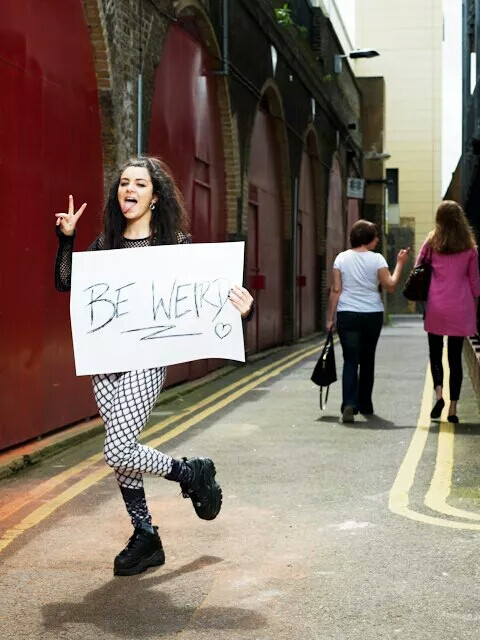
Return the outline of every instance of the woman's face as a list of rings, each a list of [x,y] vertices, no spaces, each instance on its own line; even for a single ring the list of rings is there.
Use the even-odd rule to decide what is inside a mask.
[[[375,249],[378,244],[379,240],[378,236],[375,236],[375,237],[370,243],[366,245],[368,250],[372,250]]]
[[[131,166],[125,169],[121,176],[118,189],[118,201],[123,214],[127,221],[133,221],[138,220],[146,216],[151,219],[151,211],[150,206],[152,202],[157,202],[158,198],[153,195],[153,187],[149,172],[146,168]]]

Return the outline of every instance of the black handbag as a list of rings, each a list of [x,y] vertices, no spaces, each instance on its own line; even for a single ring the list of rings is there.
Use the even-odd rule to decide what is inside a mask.
[[[419,302],[425,302],[427,301],[432,272],[432,250],[430,248],[428,253],[418,265],[412,269],[405,283],[402,293],[407,300]]]
[[[320,407],[322,410],[326,408],[326,404],[328,399],[329,385],[337,380],[335,357],[333,339],[333,333],[331,329],[328,334],[320,356],[311,375],[311,380],[320,387]],[[323,389],[326,388],[325,400],[323,398]]]

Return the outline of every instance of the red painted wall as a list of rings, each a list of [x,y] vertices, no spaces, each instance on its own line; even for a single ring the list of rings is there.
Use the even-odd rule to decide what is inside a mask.
[[[360,199],[348,198],[347,218],[348,222],[347,223],[347,237],[349,237],[350,230],[354,223],[360,219]]]
[[[281,194],[282,190],[278,162],[279,153],[275,139],[272,117],[260,108],[256,115],[251,144],[249,177],[251,194],[250,201],[248,227],[248,256],[247,271],[250,288],[253,276],[264,276],[265,288],[257,291],[252,290],[256,303],[255,322],[248,323],[247,333],[248,349],[250,354],[283,342],[283,246]]]
[[[148,148],[150,154],[160,156],[170,166],[183,193],[187,207],[191,215],[191,229],[194,242],[223,242],[226,238],[224,183],[224,172],[220,118],[215,89],[216,80],[213,74],[209,55],[203,46],[180,27],[171,26],[167,35],[156,75]],[[169,367],[167,384],[201,376],[223,363],[217,359]]]
[[[330,170],[328,199],[327,210],[327,237],[326,258],[327,280],[327,287],[331,287],[331,278],[333,263],[336,256],[345,249],[345,231],[343,217],[342,182],[342,178],[340,165],[336,156],[334,156],[332,162],[332,166]]]
[[[315,331],[315,303],[318,297],[316,274],[316,229],[313,163],[308,153],[303,151],[302,158],[299,186],[298,223],[297,228],[297,314],[296,323],[297,337],[309,335]]]
[[[88,378],[75,378],[69,318],[69,295],[55,292],[53,275],[54,259],[57,244],[54,228],[54,213],[65,209],[69,192],[74,194],[77,204],[87,200],[88,206],[80,224],[77,249],[86,248],[97,230],[102,198],[102,152],[96,82],[88,31],[85,24],[81,0],[64,0],[57,2],[4,0],[0,30],[0,85],[3,89],[0,104],[0,171],[2,178],[3,241],[0,286],[0,333],[2,342],[0,365],[0,449],[25,440],[97,413]]]

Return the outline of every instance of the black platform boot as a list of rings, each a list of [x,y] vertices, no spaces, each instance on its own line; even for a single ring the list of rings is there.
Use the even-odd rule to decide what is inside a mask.
[[[129,576],[141,573],[150,567],[163,565],[165,562],[165,555],[160,538],[158,534],[158,527],[143,523],[136,527],[133,534],[129,540],[126,547],[115,557],[114,564],[114,575],[121,576]]]
[[[180,482],[183,498],[191,498],[196,513],[199,518],[207,520],[214,520],[220,511],[222,503],[222,491],[219,485],[215,480],[216,471],[213,461],[208,458],[201,458],[197,457],[189,459],[183,458],[185,464],[191,469],[190,480]]]

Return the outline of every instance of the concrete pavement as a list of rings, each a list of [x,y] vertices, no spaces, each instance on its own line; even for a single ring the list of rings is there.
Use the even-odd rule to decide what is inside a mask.
[[[215,461],[224,493],[224,507],[215,522],[198,521],[189,501],[181,499],[176,485],[159,478],[146,478],[147,497],[166,550],[166,566],[132,578],[113,578],[112,559],[130,535],[130,526],[113,477],[102,461],[100,434],[0,482],[0,516],[3,568],[0,577],[2,604],[0,631],[3,637],[92,640],[122,638],[290,640],[295,639],[375,640],[385,638],[463,640],[478,638],[478,547],[480,539],[480,429],[477,404],[467,375],[459,407],[460,425],[429,423],[432,396],[427,369],[427,342],[420,323],[412,317],[384,329],[378,348],[374,401],[376,416],[347,425],[339,424],[340,384],[332,385],[327,411],[318,410],[318,390],[309,380],[319,343],[294,346],[231,373],[157,408],[144,439],[175,456],[210,455]],[[341,370],[341,355],[337,346],[337,369]]]

